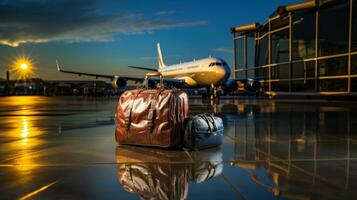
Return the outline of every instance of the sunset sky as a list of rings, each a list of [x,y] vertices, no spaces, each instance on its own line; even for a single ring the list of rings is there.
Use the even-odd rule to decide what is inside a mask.
[[[280,5],[284,5],[302,1],[296,0],[258,0],[242,1],[238,0],[204,1],[194,1],[182,0],[178,1],[150,0],[127,1],[117,0],[108,1],[90,0],[41,0],[31,1],[27,0],[19,1],[9,0],[0,2],[0,77],[5,79],[5,72],[17,56],[25,55],[34,60],[35,72],[33,76],[45,79],[78,79],[73,75],[63,74],[56,71],[55,62],[57,58],[65,69],[95,73],[140,76],[145,72],[127,68],[128,65],[151,67],[156,67],[156,43],[160,41],[166,64],[172,64],[182,61],[188,61],[205,57],[210,55],[223,58],[232,66],[232,38],[229,31],[230,27],[255,22],[263,23],[274,10]],[[87,77],[80,79],[92,79]],[[11,78],[16,78],[14,74]]]

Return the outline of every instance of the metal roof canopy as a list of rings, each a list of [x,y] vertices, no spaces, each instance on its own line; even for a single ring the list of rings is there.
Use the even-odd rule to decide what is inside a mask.
[[[289,5],[283,6],[279,6],[269,18],[273,18],[274,16],[278,16],[287,12],[291,12],[294,11],[299,10],[316,7],[317,1],[319,0],[309,0],[307,1]],[[245,32],[257,30],[257,29],[262,26],[260,24],[256,22],[257,23],[248,24],[240,26],[233,27],[229,30],[231,30],[231,33],[240,32]]]

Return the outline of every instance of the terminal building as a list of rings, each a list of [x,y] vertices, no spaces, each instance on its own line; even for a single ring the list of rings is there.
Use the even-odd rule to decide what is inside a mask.
[[[357,0],[312,0],[290,5],[278,7],[269,17],[264,24],[254,23],[231,28],[234,44],[234,78],[240,80],[253,79],[259,81],[263,91],[268,94],[306,94],[349,95],[357,96]]]

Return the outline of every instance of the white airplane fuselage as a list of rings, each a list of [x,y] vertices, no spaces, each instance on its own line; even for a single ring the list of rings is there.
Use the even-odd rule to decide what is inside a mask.
[[[230,77],[230,69],[226,62],[219,58],[211,57],[207,58],[189,62],[187,62],[174,65],[166,66],[157,70],[161,72],[164,78],[170,78],[183,80],[188,86],[195,87],[205,87],[222,84]]]
[[[157,71],[161,73],[164,78],[169,79],[175,79],[175,83],[178,79],[180,83],[184,82],[186,86],[191,87],[211,87],[216,88],[220,85],[225,84],[229,77],[231,72],[230,68],[225,61],[219,58],[214,57],[210,57],[198,60],[191,61],[173,65],[165,65],[161,51],[160,45],[158,42],[157,46],[158,60],[158,66]],[[141,78],[124,76],[96,74],[92,73],[81,72],[65,70],[61,69],[56,59],[57,70],[64,73],[75,74],[79,76],[89,76],[105,78],[109,78],[113,80],[113,84],[117,87],[126,87],[126,80],[140,81],[144,81]],[[148,68],[143,68],[139,67],[139,69],[143,69],[152,71],[156,71],[156,69]]]

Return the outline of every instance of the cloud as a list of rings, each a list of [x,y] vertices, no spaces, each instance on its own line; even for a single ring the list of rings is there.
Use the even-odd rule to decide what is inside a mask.
[[[231,48],[224,47],[221,47],[213,49],[213,51],[227,53],[232,53],[233,51],[233,49]]]
[[[109,12],[111,9],[103,9],[104,6],[101,0],[60,0],[56,1],[48,0],[29,1],[23,0],[21,1],[5,1],[0,3],[0,44],[16,47],[22,44],[29,43],[42,43],[54,41],[77,42],[100,41],[114,41],[118,36],[128,34],[149,34],[156,30],[164,29],[168,29],[201,25],[206,23],[206,21],[186,21],[174,20],[160,17],[154,13],[153,15],[137,13],[123,12]]]

